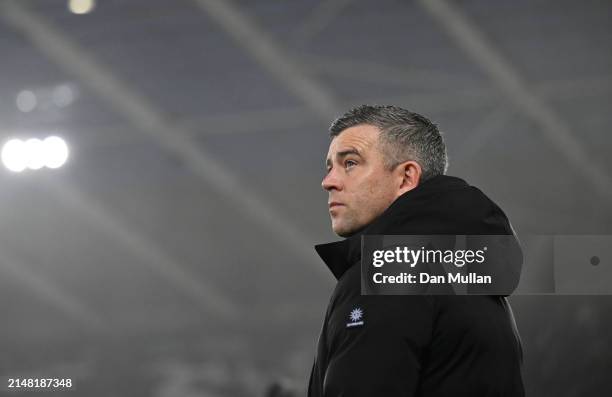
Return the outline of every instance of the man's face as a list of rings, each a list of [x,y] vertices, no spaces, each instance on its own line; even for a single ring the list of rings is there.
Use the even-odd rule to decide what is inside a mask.
[[[377,127],[363,124],[348,128],[342,132],[331,141],[326,161],[327,173],[322,182],[322,186],[329,194],[328,203],[333,231],[340,236],[348,237],[367,225],[384,212],[396,198],[399,186],[397,176],[384,167],[383,156],[378,139],[380,131]]]

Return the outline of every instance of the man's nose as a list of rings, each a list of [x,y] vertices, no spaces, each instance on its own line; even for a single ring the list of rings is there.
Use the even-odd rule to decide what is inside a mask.
[[[332,170],[324,177],[321,184],[323,189],[327,191],[334,189],[340,190],[341,188],[341,184],[334,171]]]

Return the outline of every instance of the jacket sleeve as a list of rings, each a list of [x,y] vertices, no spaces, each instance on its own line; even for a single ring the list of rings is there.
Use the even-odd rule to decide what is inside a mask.
[[[333,352],[325,377],[323,388],[325,397],[364,397],[368,396],[409,397],[416,395],[423,356],[432,334],[433,318],[433,306],[428,300],[432,297],[418,296],[362,296],[366,314],[363,326],[344,330],[344,336],[337,342],[337,346],[332,346]]]

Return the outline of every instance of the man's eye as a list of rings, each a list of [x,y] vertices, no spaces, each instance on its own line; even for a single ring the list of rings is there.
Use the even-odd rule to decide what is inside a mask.
[[[352,160],[349,160],[345,161],[345,168],[349,168],[355,165],[357,165],[357,162]]]

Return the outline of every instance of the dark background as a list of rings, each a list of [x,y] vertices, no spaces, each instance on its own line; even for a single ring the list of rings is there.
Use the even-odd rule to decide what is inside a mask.
[[[364,103],[396,104],[429,116],[445,134],[450,160],[449,174],[459,176],[482,189],[506,211],[518,234],[612,234],[612,161],[610,157],[612,114],[612,1],[394,1],[334,0],[312,1],[100,0],[91,14],[73,15],[62,0],[0,0],[0,134],[3,139],[61,135],[72,149],[68,164],[59,170],[16,173],[0,170],[0,375],[72,377],[77,396],[262,396],[271,383],[280,379],[304,392],[333,278],[312,249],[313,244],[339,239],[330,230],[325,193],[321,188],[330,121],[351,106]],[[536,296],[511,297],[525,352],[525,383],[529,396],[602,396],[610,390],[612,296]],[[25,89],[37,95],[37,107],[23,113],[16,105],[16,97]],[[73,93],[73,103],[57,105],[51,94],[60,85]],[[604,256],[599,266],[612,266]]]

